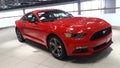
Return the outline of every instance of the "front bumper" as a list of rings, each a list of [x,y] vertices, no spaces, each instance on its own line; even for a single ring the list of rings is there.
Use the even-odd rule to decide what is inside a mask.
[[[70,39],[65,39],[64,42],[66,50],[68,56],[86,56],[91,55],[96,52],[98,52],[105,49],[105,48],[109,47],[112,43],[112,36],[111,38],[112,34],[111,32],[110,34],[104,37],[97,39],[93,41],[91,41],[85,38],[83,39],[72,39],[68,38]]]
[[[111,39],[108,43],[104,43],[96,46],[94,47],[87,48],[86,46],[86,48],[82,47],[84,48],[75,49],[73,52],[74,56],[76,53],[76,55],[80,55],[85,56],[86,55],[90,55],[95,52],[98,52],[102,50],[107,48],[108,47],[113,43]]]

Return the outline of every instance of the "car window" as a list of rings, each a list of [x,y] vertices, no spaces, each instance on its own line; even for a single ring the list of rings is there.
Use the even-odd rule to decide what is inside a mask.
[[[35,23],[39,21],[38,20],[34,14],[30,13],[28,14],[24,16],[23,16],[22,20],[27,21],[31,23]]]
[[[63,18],[67,18],[72,17],[72,15],[66,12],[59,10],[49,10],[51,11],[39,12],[38,15],[40,18],[40,20],[50,20],[53,19],[51,20],[55,19],[54,20]]]
[[[27,21],[26,15],[22,17],[23,22],[24,21]]]
[[[45,20],[54,18],[52,16],[52,15],[46,12],[40,12],[42,13],[38,13],[40,18],[40,20]]]
[[[30,22],[32,22],[33,14],[29,14],[27,17],[27,20]]]

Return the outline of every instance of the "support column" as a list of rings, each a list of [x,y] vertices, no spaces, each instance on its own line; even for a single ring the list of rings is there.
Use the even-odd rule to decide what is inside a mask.
[[[25,8],[23,8],[23,16],[25,13]]]
[[[78,0],[78,15],[81,15],[81,0]]]

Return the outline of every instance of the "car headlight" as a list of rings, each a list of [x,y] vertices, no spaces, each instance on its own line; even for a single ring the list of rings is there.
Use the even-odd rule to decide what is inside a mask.
[[[80,34],[82,33],[78,34],[74,34],[68,33],[64,33],[65,36],[69,38],[82,38],[87,34]]]

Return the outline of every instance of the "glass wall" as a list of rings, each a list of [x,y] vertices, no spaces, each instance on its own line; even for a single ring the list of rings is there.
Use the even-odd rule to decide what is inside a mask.
[[[22,9],[20,10],[14,10],[2,12],[0,12],[0,28],[10,26],[14,26],[15,25],[15,21],[17,20],[24,14]],[[55,5],[54,3],[54,5],[42,6],[27,8],[25,8],[25,13],[27,13],[34,10],[43,9],[60,9],[71,13],[72,14],[77,15],[78,12],[77,11],[78,7],[77,9],[77,2],[75,3],[69,3],[65,4],[67,3],[59,4]]]
[[[93,1],[89,1],[81,2],[81,15],[87,16],[91,16],[100,15],[103,11],[104,10],[99,10],[104,7],[104,3],[103,0],[95,0]]]
[[[90,1],[85,1],[81,3],[81,16],[94,17],[102,18],[103,19],[107,21],[113,26],[120,26],[120,22],[119,24],[120,20],[119,22],[120,14],[120,7],[119,0],[92,0]],[[110,3],[112,4],[107,4]]]
[[[34,10],[43,9],[60,9],[68,12],[74,15],[75,16],[81,16],[92,17],[96,17],[101,18],[107,21],[113,25],[111,26],[120,26],[119,20],[120,16],[120,7],[119,0],[112,0],[112,1],[110,0],[84,0],[86,1],[83,0],[81,3],[81,15],[78,15],[78,6],[77,8],[78,4],[77,1],[72,3],[66,3],[56,4],[50,5],[44,6],[46,5],[42,6],[38,6],[36,7],[26,8],[25,11],[26,13]],[[13,26],[15,25],[15,21],[20,18],[23,14],[23,10],[21,9],[17,10],[13,10],[9,11],[2,12],[4,11],[0,12],[0,28],[2,27]],[[110,7],[106,6],[109,7],[107,9],[106,7],[105,1],[107,1],[109,4],[109,1],[111,1],[111,3],[114,2],[115,2],[113,6],[115,7]],[[105,10],[115,10],[115,12],[111,13],[107,12],[109,13],[105,13]]]
[[[32,8],[26,9],[26,12],[29,12],[34,10],[43,9],[58,9],[63,10],[69,12],[73,14],[74,14],[78,15],[77,14],[78,9],[77,11],[78,7],[77,9],[77,3],[71,3],[67,4],[62,4],[58,5],[60,4],[56,5],[55,4],[51,6],[47,5],[49,6],[45,6],[34,8]],[[76,13],[75,14],[75,12],[76,12]]]

